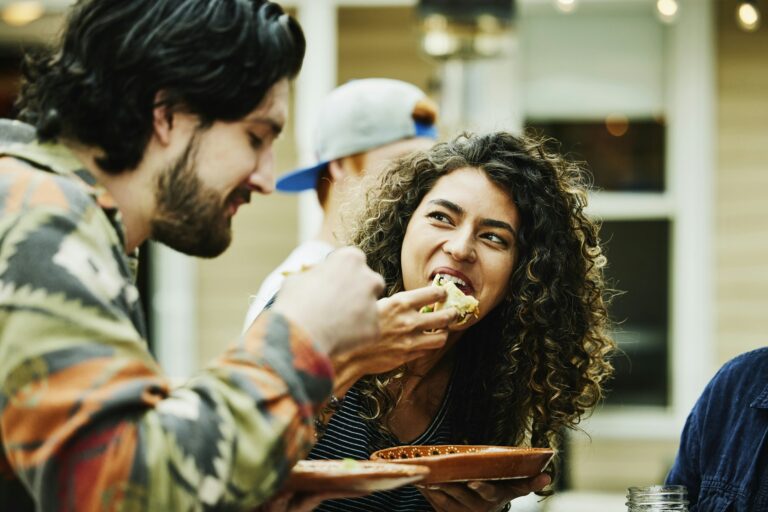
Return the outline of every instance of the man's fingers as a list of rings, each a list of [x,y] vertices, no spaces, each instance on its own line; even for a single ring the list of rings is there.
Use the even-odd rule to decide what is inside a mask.
[[[422,316],[418,321],[418,328],[425,331],[443,329],[447,328],[458,320],[459,314],[458,310],[452,307],[435,312],[419,314]]]
[[[447,340],[447,332],[443,331],[442,332],[430,333],[422,333],[413,336],[409,350],[413,352],[420,352],[424,354],[436,349],[442,348]]]
[[[445,300],[447,294],[444,288],[432,285],[404,292],[401,292],[406,305],[412,309],[420,309],[425,306]]]
[[[385,288],[385,281],[383,277],[379,274],[371,270],[370,272],[373,276],[373,289],[374,297],[377,298],[381,297],[384,292]]]
[[[371,281],[371,285],[373,288],[374,294],[377,298],[384,292],[385,284],[383,277],[369,268],[366,263],[366,255],[358,248],[349,246],[345,246],[335,250],[327,257],[326,261],[336,263],[343,266],[348,266],[352,268],[361,267],[365,268]]]

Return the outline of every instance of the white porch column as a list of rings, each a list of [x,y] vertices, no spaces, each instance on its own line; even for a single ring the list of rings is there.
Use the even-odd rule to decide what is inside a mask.
[[[671,301],[676,307],[672,328],[672,355],[675,374],[670,380],[673,384],[672,403],[678,425],[682,425],[688,412],[714,369],[714,339],[715,335],[714,302],[714,250],[713,245],[714,215],[711,206],[715,204],[713,194],[715,157],[715,39],[712,1],[684,0],[680,7],[680,14],[670,30],[668,71],[669,75],[669,145],[668,162],[671,180],[667,186],[678,212],[672,229],[673,245],[673,272],[677,273]]]
[[[150,246],[152,299],[151,304],[151,326],[157,359],[168,376],[175,379],[183,379],[190,376],[197,370],[198,348],[198,336],[196,319],[197,275],[197,264],[195,259],[175,251],[161,244],[152,242]]]
[[[315,162],[314,145],[315,136],[314,131],[320,106],[328,93],[335,87],[337,78],[337,8],[335,0],[301,0],[297,2],[298,18],[303,28],[307,41],[307,51],[302,70],[296,82],[295,91],[295,131],[300,164],[307,165]],[[322,220],[322,211],[313,190],[301,194],[299,198],[299,241],[307,240],[317,234]]]

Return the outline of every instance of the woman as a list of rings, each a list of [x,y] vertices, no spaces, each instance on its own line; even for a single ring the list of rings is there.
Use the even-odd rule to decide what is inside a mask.
[[[485,135],[464,135],[395,163],[372,190],[352,242],[366,252],[370,266],[385,277],[388,297],[423,288],[439,274],[455,282],[462,291],[480,300],[480,314],[448,328],[447,342],[390,372],[363,376],[347,391],[354,378],[345,378],[336,391],[341,398],[310,459],[368,458],[374,450],[404,444],[486,444],[558,448],[564,428],[572,428],[602,397],[602,385],[613,369],[607,357],[615,345],[609,336],[602,272],[605,261],[598,242],[597,226],[584,215],[587,198],[582,170],[546,149],[542,142],[501,132]],[[412,486],[363,497],[323,502],[318,511],[504,510],[509,499],[543,487],[551,480],[547,475],[528,482],[451,484],[419,489]]]

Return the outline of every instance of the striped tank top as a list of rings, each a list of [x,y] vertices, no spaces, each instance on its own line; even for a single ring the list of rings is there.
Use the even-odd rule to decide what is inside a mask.
[[[362,396],[355,386],[347,392],[340,408],[332,417],[323,436],[309,454],[308,459],[344,459],[367,460],[375,450],[404,444],[392,436],[384,436],[368,422],[362,419],[360,414],[363,409]],[[358,498],[325,501],[315,510],[319,512],[409,512],[432,511],[433,509],[416,487],[411,485],[388,491],[384,491]],[[452,444],[449,413],[452,384],[449,382],[444,399],[433,420],[426,430],[408,445]]]

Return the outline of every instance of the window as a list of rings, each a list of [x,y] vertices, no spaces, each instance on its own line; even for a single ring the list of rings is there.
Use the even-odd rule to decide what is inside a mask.
[[[669,220],[640,220],[636,221],[605,221],[600,232],[608,260],[606,275],[609,285],[623,292],[614,297],[610,307],[611,316],[616,323],[615,337],[621,353],[614,358],[615,378],[610,382],[607,400],[608,405],[636,405],[667,406],[669,402],[669,374],[670,360],[669,339],[669,224]]]
[[[607,285],[618,292],[610,306],[611,318],[617,323],[614,335],[620,351],[614,360],[615,376],[609,386],[606,405],[666,406],[670,403],[669,297],[670,219],[632,218],[631,213],[628,219],[612,220],[609,214],[603,221],[600,235],[609,263],[606,273]],[[566,120],[528,123],[527,130],[554,138],[560,142],[562,151],[571,159],[584,162],[593,177],[595,188],[604,194],[632,193],[640,201],[664,192],[665,182],[664,148],[665,128],[662,122],[653,119],[629,120],[620,116],[609,116],[604,121]]]
[[[556,121],[529,123],[528,128],[554,138],[562,143],[562,149],[573,159],[585,161],[594,178],[594,184],[597,189],[605,191],[664,192],[664,182],[665,128],[662,121],[651,119],[630,120],[622,115],[608,115],[605,120]]]
[[[511,90],[520,89],[522,125],[560,139],[567,154],[587,162],[599,190],[590,199],[589,213],[602,221],[602,236],[610,263],[605,273],[616,288],[627,291],[615,299],[611,315],[620,321],[615,337],[628,357],[616,359],[617,374],[606,404],[584,426],[594,437],[675,439],[712,366],[713,319],[712,248],[713,139],[714,57],[710,2],[688,3],[685,15],[669,26],[656,19],[651,2],[584,3],[574,12],[564,16],[548,3],[521,3],[518,23],[520,68]]]

